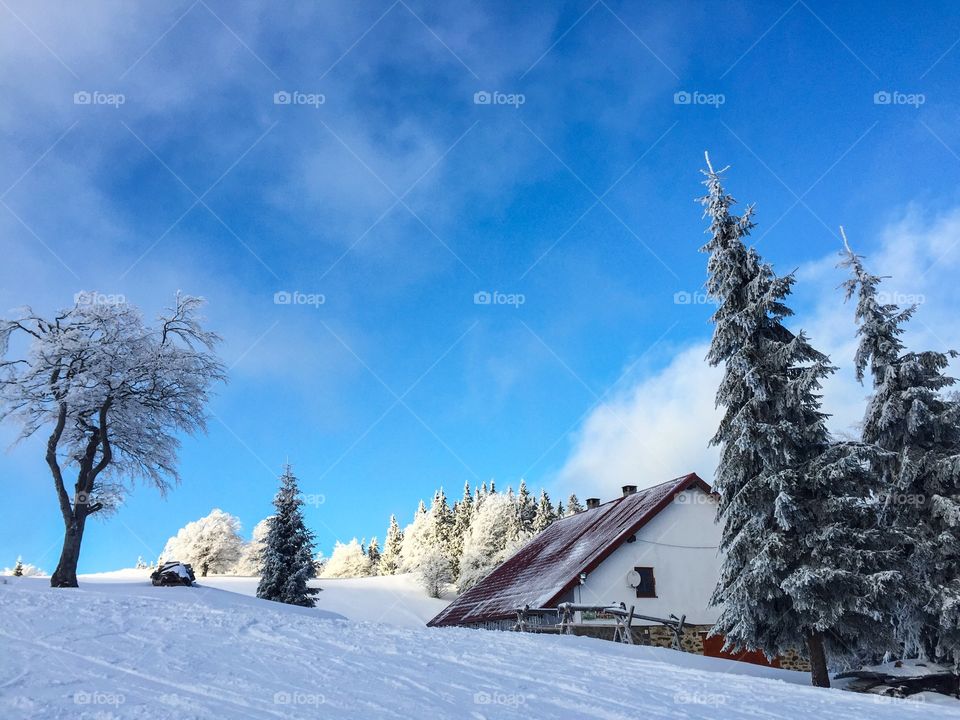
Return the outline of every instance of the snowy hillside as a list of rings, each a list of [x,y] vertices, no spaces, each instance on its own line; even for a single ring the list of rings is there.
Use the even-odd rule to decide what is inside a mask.
[[[411,627],[422,627],[454,598],[438,599],[428,597],[410,574],[353,578],[325,578],[311,581],[310,586],[323,588],[316,596],[317,608],[351,620],[390,624]],[[211,576],[197,578],[197,585],[255,597],[258,579],[253,577]],[[84,575],[80,577],[81,584],[96,583],[147,583],[151,570],[130,569]]]
[[[806,675],[690,655],[583,638],[494,633],[462,629],[408,628],[336,619],[327,611],[274,604],[213,588],[157,588],[120,579],[84,582],[79,590],[51,590],[44,579],[8,578],[0,582],[3,651],[0,655],[0,712],[4,718],[357,718],[631,718],[820,718],[888,720],[960,717],[954,709],[805,687]]]

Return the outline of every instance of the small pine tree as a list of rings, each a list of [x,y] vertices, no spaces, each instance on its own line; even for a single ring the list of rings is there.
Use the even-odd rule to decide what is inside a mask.
[[[367,554],[370,564],[370,572],[373,576],[379,574],[379,568],[381,556],[378,539],[375,535],[369,543],[367,550]]]
[[[18,556],[13,572],[13,575],[17,577],[22,577],[24,574],[24,566],[21,557]]]
[[[534,533],[534,524],[537,514],[537,505],[528,490],[524,479],[521,479],[516,499],[518,519],[519,525],[523,532],[530,534]]]
[[[313,536],[304,523],[301,509],[302,503],[297,480],[288,464],[280,480],[280,488],[274,500],[275,514],[271,517],[261,563],[261,577],[257,591],[258,598],[296,605],[312,607],[316,604],[313,595],[317,592],[308,587],[308,581],[316,575],[313,559]]]
[[[393,513],[390,517],[390,521],[386,537],[384,550],[381,555],[379,566],[379,573],[383,575],[392,575],[397,573],[400,567],[402,560],[403,532],[400,528],[395,516]]]
[[[138,556],[136,563],[136,569],[140,570],[144,569],[148,569],[148,564],[143,560],[142,556]]]
[[[584,511],[584,508],[575,493],[571,493],[568,498],[566,514],[571,515]]]
[[[459,573],[459,563],[462,556],[465,539],[469,529],[474,510],[474,499],[470,491],[469,481],[464,483],[463,498],[455,505],[454,514],[454,521],[450,541],[450,556],[455,580]]]
[[[532,523],[532,532],[538,534],[544,530],[557,519],[556,512],[553,507],[548,494],[545,490],[541,490],[539,501],[537,505],[534,519]]]

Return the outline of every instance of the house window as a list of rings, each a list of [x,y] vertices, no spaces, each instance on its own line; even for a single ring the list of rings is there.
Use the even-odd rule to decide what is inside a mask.
[[[640,577],[640,579],[636,586],[636,597],[641,598],[652,598],[656,597],[656,593],[654,571],[653,567],[635,567],[634,569]]]

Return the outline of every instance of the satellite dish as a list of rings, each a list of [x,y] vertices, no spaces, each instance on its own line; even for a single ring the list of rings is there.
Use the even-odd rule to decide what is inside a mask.
[[[636,570],[632,570],[628,572],[626,577],[628,586],[632,588],[636,588],[642,583],[642,578],[640,574]]]

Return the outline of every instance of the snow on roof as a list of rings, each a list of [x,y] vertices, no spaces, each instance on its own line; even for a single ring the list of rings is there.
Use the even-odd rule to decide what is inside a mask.
[[[693,473],[614,500],[556,521],[474,587],[468,590],[429,622],[429,626],[459,625],[514,617],[517,610],[527,605],[531,607],[555,607],[561,596],[578,582],[580,573],[592,571],[623,542],[667,506],[675,495],[691,487],[697,487],[706,492],[711,492],[710,486]]]

